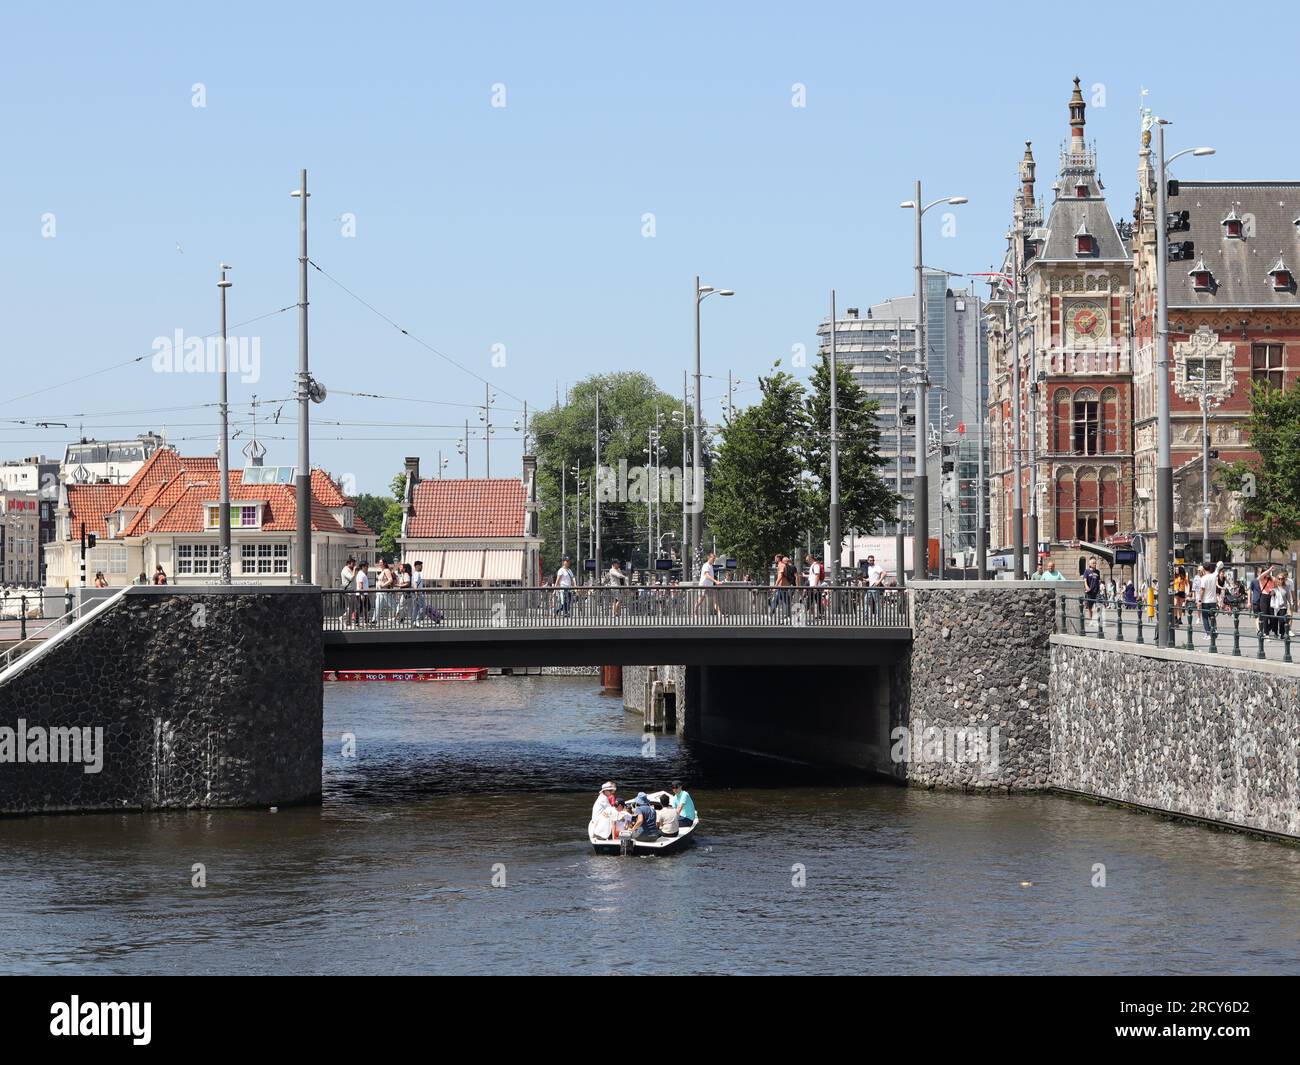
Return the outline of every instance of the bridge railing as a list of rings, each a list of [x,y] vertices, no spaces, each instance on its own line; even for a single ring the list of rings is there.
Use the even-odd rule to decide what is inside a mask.
[[[1213,607],[1205,611],[1191,602],[1171,607],[1170,620],[1171,647],[1178,649],[1292,662],[1292,623],[1296,615],[1289,611],[1253,611],[1246,607]],[[1056,632],[1143,645],[1155,645],[1157,637],[1155,607],[1145,603],[1060,595],[1057,602]]]
[[[602,627],[767,627],[781,625],[847,627],[908,627],[907,598],[896,589],[875,590],[859,587],[787,588],[726,584],[708,588],[696,586],[581,587],[570,589],[543,587],[437,588],[414,590],[324,591],[324,627],[333,631],[358,629],[409,630],[429,628],[484,629],[500,628],[535,629]]]

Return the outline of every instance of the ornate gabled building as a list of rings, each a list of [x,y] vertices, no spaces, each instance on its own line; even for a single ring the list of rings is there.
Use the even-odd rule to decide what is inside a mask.
[[[1174,543],[1187,545],[1188,562],[1203,558],[1203,412],[1208,423],[1210,535],[1207,553],[1212,560],[1242,563],[1265,559],[1265,550],[1248,551],[1240,537],[1228,533],[1246,501],[1214,482],[1218,467],[1253,457],[1247,434],[1252,382],[1266,382],[1278,388],[1293,388],[1300,377],[1300,303],[1294,271],[1300,268],[1300,182],[1178,182],[1170,187],[1165,209],[1178,223],[1172,237],[1162,239],[1155,210],[1156,168],[1148,115],[1144,124],[1135,219],[1136,368],[1135,389],[1137,530],[1152,532],[1146,543],[1148,568],[1156,564],[1154,539],[1157,442],[1155,365],[1156,267],[1159,246],[1171,240],[1192,242],[1191,259],[1167,264],[1170,373],[1171,458],[1174,474]]]
[[[1035,515],[1039,542],[1046,542],[1061,571],[1072,574],[1078,542],[1099,542],[1133,528],[1133,465],[1131,309],[1132,260],[1124,235],[1111,217],[1094,151],[1084,140],[1086,106],[1077,77],[1069,104],[1070,141],[1061,151],[1059,173],[1045,221],[1035,195],[1036,167],[1029,142],[1019,168],[1021,191],[1016,195],[1003,280],[995,287],[990,335],[990,424],[993,430],[990,460],[991,546],[1008,550],[1013,543],[1014,484],[1018,464],[1022,483],[1026,554],[1033,558],[1031,515]],[[1013,287],[1018,300],[1021,424],[1013,427],[1014,342],[1005,308]]]

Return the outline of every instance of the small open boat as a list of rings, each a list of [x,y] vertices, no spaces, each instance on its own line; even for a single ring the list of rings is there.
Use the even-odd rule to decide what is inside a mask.
[[[666,854],[684,848],[700,825],[698,817],[691,825],[680,825],[678,832],[672,836],[658,835],[648,840],[634,840],[629,836],[614,838],[609,835],[609,825],[607,821],[602,825],[593,820],[589,824],[589,839],[595,851],[602,854]],[[648,793],[649,800],[658,808],[670,804],[673,798],[668,791]],[[602,830],[607,834],[601,835]]]

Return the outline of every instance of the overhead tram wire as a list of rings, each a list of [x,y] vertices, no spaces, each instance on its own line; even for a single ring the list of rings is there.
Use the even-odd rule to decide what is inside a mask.
[[[446,362],[484,384],[523,404],[526,400],[510,392],[496,383],[468,368],[434,347],[386,315],[320,267],[315,261],[309,258],[308,263],[322,275],[355,300],[394,328]]]
[[[101,369],[23,394],[0,400],[0,405],[12,403],[87,380],[100,375],[153,358],[156,353],[152,350]],[[228,330],[233,331],[296,308],[300,305],[296,302],[279,309],[262,314],[230,326]],[[219,329],[204,335],[201,339],[211,339],[220,336]]]

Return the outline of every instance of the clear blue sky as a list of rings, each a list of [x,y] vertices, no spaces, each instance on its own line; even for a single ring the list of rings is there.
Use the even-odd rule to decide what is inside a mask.
[[[739,292],[705,304],[705,406],[716,414],[728,368],[747,382],[813,336],[833,285],[844,307],[911,290],[911,216],[898,208],[919,175],[927,197],[966,194],[954,237],[941,236],[939,210],[927,214],[927,261],[953,271],[983,271],[999,260],[1024,139],[1035,141],[1042,196],[1054,177],[1073,75],[1105,89],[1105,105],[1087,109],[1114,215],[1131,214],[1137,160],[1139,91],[1172,120],[1170,147],[1213,143],[1218,158],[1181,163],[1185,178],[1297,179],[1300,161],[1288,97],[1297,14],[1276,6],[1224,54],[1233,25],[1216,6],[1181,3],[1155,18],[1130,4],[1036,9],[838,4],[534,4],[290,5],[25,5],[7,11],[0,79],[6,165],[0,171],[0,333],[5,370],[0,417],[70,422],[72,431],[0,424],[0,458],[60,451],[80,420],[97,437],[164,427],[184,451],[214,452],[214,412],[175,409],[215,400],[212,376],[154,373],[150,360],[74,383],[60,384],[150,351],[156,336],[208,334],[218,323],[217,262],[232,263],[231,324],[297,301],[297,171],[309,168],[312,258],[339,280],[428,343],[496,384],[501,407],[551,403],[558,387],[596,371],[642,368],[675,393],[693,356],[692,277]],[[315,418],[377,425],[314,425],[313,460],[375,492],[416,452],[431,473],[440,447],[460,474],[453,431],[472,409],[341,397],[339,391],[374,392],[469,404],[481,402],[483,383],[432,355],[312,272],[312,371],[334,392]],[[261,337],[261,381],[232,383],[232,404],[289,396],[298,351],[295,311],[240,330]],[[492,472],[516,472],[520,445],[504,411]],[[294,462],[292,407],[287,407],[267,462]],[[471,473],[482,474],[482,439],[472,441]],[[794,83],[806,85],[806,108],[791,107]],[[345,211],[356,216],[356,237],[341,235]],[[495,83],[505,84],[506,108],[491,106]],[[193,84],[203,83],[207,106],[192,107]],[[642,237],[643,214],[654,213],[656,236]],[[54,215],[54,239],[41,234],[45,214]]]

